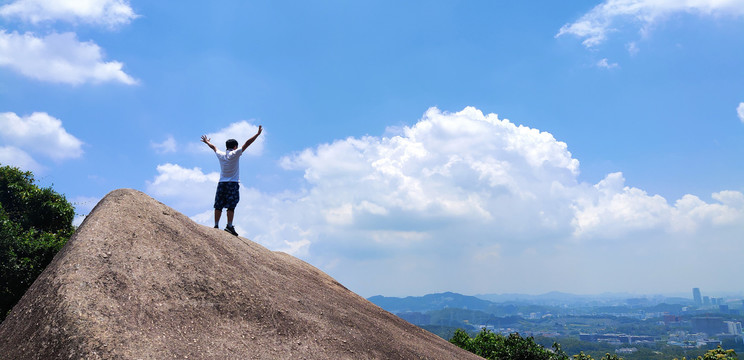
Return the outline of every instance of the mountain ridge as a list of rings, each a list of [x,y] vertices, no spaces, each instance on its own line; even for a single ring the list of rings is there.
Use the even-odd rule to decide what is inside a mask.
[[[692,299],[659,295],[651,296],[642,296],[626,293],[607,293],[595,295],[580,295],[555,291],[537,295],[521,294],[487,294],[465,295],[449,291],[445,292],[428,294],[420,296],[392,297],[376,295],[366,299],[393,313],[416,312],[424,312],[449,308],[456,308],[487,311],[494,307],[512,305],[528,306],[532,305],[539,306],[562,306],[566,305],[583,306],[622,306],[634,299],[648,299],[658,303],[667,302],[673,304],[692,304]]]

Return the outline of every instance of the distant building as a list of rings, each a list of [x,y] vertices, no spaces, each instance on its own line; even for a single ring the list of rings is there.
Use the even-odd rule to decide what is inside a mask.
[[[580,334],[579,337],[581,341],[599,342],[604,342],[620,344],[631,344],[639,342],[654,342],[655,340],[653,336],[641,336],[621,334]]]
[[[678,316],[676,315],[666,314],[664,315],[663,316],[663,323],[669,325],[667,324],[674,323],[679,323],[681,320],[682,319]]]
[[[721,340],[717,340],[709,339],[699,346],[711,350],[715,349],[723,344]]]
[[[724,324],[727,331],[726,333],[732,335],[741,335],[742,333],[742,326],[741,322],[725,321],[724,320]]]
[[[701,293],[699,288],[694,288],[692,289],[693,293],[693,298],[696,305],[702,305],[702,298]]]
[[[705,333],[709,335],[713,335],[725,332],[723,320],[721,317],[694,317],[691,319],[693,330],[694,332]]]
[[[617,349],[614,351],[618,354],[631,354],[637,352],[638,350],[638,349],[634,347],[632,348],[623,348]]]
[[[703,305],[710,305],[710,297],[708,296],[703,296]]]

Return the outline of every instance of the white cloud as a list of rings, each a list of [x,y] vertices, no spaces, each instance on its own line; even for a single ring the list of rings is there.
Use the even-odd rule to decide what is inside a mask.
[[[236,139],[241,147],[247,140],[255,135],[259,127],[244,120],[238,122],[232,123],[225,128],[221,129],[216,132],[205,134],[211,139],[211,143],[221,150],[225,151],[225,142],[229,139]],[[254,143],[246,150],[245,155],[257,156],[262,154],[265,140],[267,132],[264,130]],[[196,152],[212,151],[207,146],[200,141],[195,141],[189,144],[189,150]]]
[[[575,22],[562,26],[556,37],[569,34],[584,38],[583,43],[586,47],[593,47],[599,45],[607,39],[609,33],[616,31],[615,27],[621,20],[639,24],[641,33],[648,33],[650,26],[660,19],[675,13],[685,12],[705,16],[718,16],[722,15],[739,16],[744,14],[744,2],[737,0],[692,0],[688,1],[666,0],[606,0],[585,14]]]
[[[739,118],[743,123],[744,121],[744,102],[741,102],[737,108],[737,114]]]
[[[172,199],[174,206],[185,211],[190,211],[194,209],[201,209],[212,204],[214,197],[214,191],[219,180],[219,173],[214,172],[205,174],[197,167],[190,169],[174,164],[169,163],[156,166],[158,174],[152,182],[148,181],[146,187],[148,193],[155,197],[165,199]]]
[[[42,112],[37,112],[25,117],[20,117],[13,112],[0,113],[0,139],[7,144],[31,153],[42,155],[57,161],[67,159],[80,157],[83,153],[82,147],[83,143],[64,129],[60,120]]]
[[[0,16],[7,18],[16,18],[35,24],[42,22],[59,20],[74,23],[84,23],[111,27],[128,24],[137,16],[126,0],[56,0],[52,1],[44,0],[18,0],[0,7]]]
[[[602,58],[604,59],[599,60],[596,65],[601,68],[611,69],[614,68],[618,67],[618,64],[616,63],[609,63],[608,59],[606,58]]]
[[[177,147],[177,143],[175,139],[174,139],[172,135],[168,135],[168,136],[164,141],[159,143],[151,142],[151,146],[156,152],[160,154],[171,153],[176,152]]]
[[[631,56],[633,56],[637,55],[640,50],[638,47],[636,42],[631,42],[626,45],[626,48],[628,52]]]
[[[16,32],[9,33],[0,29],[0,66],[8,67],[24,75],[38,80],[76,85],[84,83],[118,82],[133,86],[138,82],[122,70],[123,64],[115,61],[103,62],[103,54],[99,46],[92,42],[79,42],[74,33],[53,33],[41,38],[31,33],[20,34]]]
[[[635,233],[648,231],[676,236],[697,231],[702,226],[735,224],[744,220],[744,194],[733,191],[722,191],[711,196],[720,203],[709,204],[692,195],[686,195],[672,205],[659,195],[648,195],[644,190],[625,186],[625,180],[621,173],[612,173],[593,187],[596,191],[584,192],[581,197],[576,199],[576,215],[573,221],[575,229],[574,235],[579,238],[624,238]]]
[[[493,114],[486,116],[474,108],[468,108],[458,114],[444,114],[433,108],[427,112],[424,119],[414,126],[406,129],[404,135],[385,138],[366,137],[359,139],[352,138],[323,145],[283,159],[282,164],[287,169],[302,170],[323,208],[321,212],[329,219],[354,226],[362,224],[384,231],[398,229],[401,221],[426,227],[440,224],[441,220],[515,221],[515,225],[535,215],[530,208],[521,213],[518,206],[507,212],[500,206],[506,203],[530,204],[539,207],[538,199],[563,196],[555,188],[572,186],[578,171],[578,161],[572,158],[564,143],[557,142],[550,134],[516,125]],[[334,194],[327,197],[321,194]]]
[[[710,204],[690,194],[672,204],[660,196],[627,185],[621,173],[612,173],[595,185],[579,182],[579,161],[573,158],[566,144],[555,139],[551,134],[515,124],[470,107],[453,114],[432,108],[413,126],[403,128],[388,137],[346,138],[286,156],[280,162],[285,169],[300,171],[306,183],[305,188],[271,195],[252,188],[241,188],[241,201],[236,211],[236,223],[240,233],[272,249],[281,249],[301,256],[365,296],[377,293],[405,295],[445,290],[470,293],[521,290],[529,283],[531,292],[558,290],[579,292],[616,290],[624,285],[640,291],[633,279],[644,274],[664,275],[668,269],[686,280],[664,280],[673,287],[695,279],[713,278],[712,270],[680,266],[679,261],[695,262],[694,256],[718,255],[723,271],[736,270],[736,255],[744,251],[738,230],[744,225],[744,194],[732,190],[715,193]],[[203,181],[204,173],[173,165],[166,171],[159,167],[158,188],[170,188],[170,203],[190,198],[194,192],[205,194],[195,220],[212,226],[211,198],[215,190]],[[192,174],[172,178],[162,177],[166,172]],[[719,254],[713,250],[722,248],[729,249]]]
[[[24,171],[31,171],[38,174],[42,172],[46,169],[37,162],[26,152],[14,146],[0,146],[0,164],[17,167]]]

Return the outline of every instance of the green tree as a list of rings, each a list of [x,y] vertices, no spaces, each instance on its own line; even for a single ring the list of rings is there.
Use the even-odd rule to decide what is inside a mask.
[[[31,172],[24,172],[14,167],[0,165],[0,322],[7,314],[75,231],[72,223],[74,216],[74,208],[63,195],[57,193],[49,187],[42,188],[34,184],[35,180]]]
[[[702,356],[697,357],[698,360],[738,360],[738,356],[733,349],[725,350],[719,345],[717,349],[713,349],[709,350]],[[685,360],[685,358],[682,359]]]
[[[582,352],[578,353],[580,354],[574,355],[572,357],[573,360],[593,360],[592,356],[590,355],[585,354]],[[600,360],[621,360],[623,359],[617,356],[617,355],[606,353],[604,357],[600,358]]]
[[[462,348],[487,359],[498,360],[569,360],[565,353],[561,351],[559,344],[554,344],[554,349],[551,351],[536,343],[532,337],[522,337],[517,333],[513,333],[507,336],[501,334],[497,334],[484,328],[472,339],[463,329],[458,329],[450,340],[450,342]]]
[[[464,349],[487,359],[494,360],[594,360],[591,355],[585,354],[581,352],[570,357],[562,350],[560,344],[554,343],[552,349],[549,350],[535,342],[533,337],[522,337],[517,333],[513,333],[506,336],[494,333],[484,328],[472,339],[463,329],[457,329],[450,341],[452,343]],[[621,360],[623,359],[615,355],[607,354],[599,360]]]

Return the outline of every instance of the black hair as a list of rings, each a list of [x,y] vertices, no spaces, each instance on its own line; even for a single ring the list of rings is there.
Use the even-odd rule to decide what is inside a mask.
[[[226,141],[226,148],[229,149],[233,149],[238,147],[238,143],[237,140],[233,139],[230,139]]]

